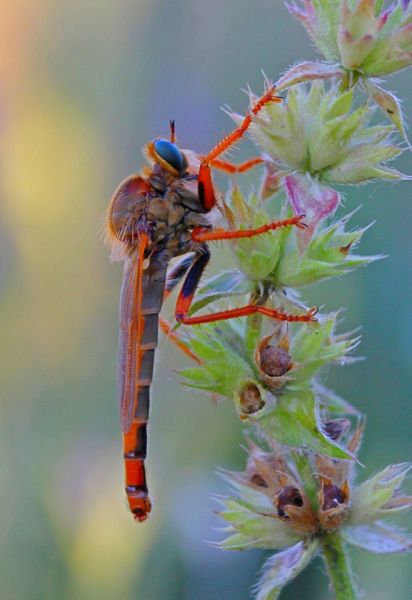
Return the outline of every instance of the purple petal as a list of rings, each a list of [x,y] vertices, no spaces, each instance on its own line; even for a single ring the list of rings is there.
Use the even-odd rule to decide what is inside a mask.
[[[284,186],[293,211],[297,215],[305,215],[306,230],[297,230],[297,236],[299,251],[303,253],[310,241],[319,222],[320,222],[335,211],[340,201],[340,196],[338,192],[332,188],[324,185],[313,179],[309,175],[296,174],[284,177]]]
[[[306,18],[306,12],[300,7],[290,2],[285,1],[284,3],[288,11],[292,14],[296,16],[300,19],[302,19]]]
[[[304,542],[300,542],[279,552],[267,560],[262,570],[263,572],[256,588],[256,600],[261,600],[269,598],[277,598],[284,585],[293,579],[304,569],[314,556],[318,548],[317,541]]]
[[[411,551],[412,547],[412,538],[407,534],[391,525],[377,521],[373,523],[356,526],[349,526],[345,527],[343,533],[345,538],[349,543],[375,553],[398,553]]]
[[[299,20],[305,27],[309,27],[309,21],[306,13],[300,8],[293,4],[286,2],[285,1],[285,5],[290,14],[291,14]]]
[[[410,0],[402,0],[402,7],[405,12],[406,12],[409,6],[410,2]]]
[[[288,11],[300,21],[306,28],[311,35],[313,35],[316,22],[316,16],[312,0],[302,0],[303,6],[299,6],[292,2],[284,0],[285,5]]]

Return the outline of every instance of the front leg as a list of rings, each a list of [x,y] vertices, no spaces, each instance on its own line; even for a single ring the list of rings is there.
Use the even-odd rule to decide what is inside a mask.
[[[207,155],[202,158],[198,176],[198,192],[199,198],[203,206],[206,210],[210,210],[216,205],[216,199],[211,174],[211,166],[216,159],[243,137],[252,122],[252,118],[260,112],[264,106],[271,102],[281,102],[282,99],[276,95],[275,87],[271,86],[255,103],[246,114],[239,126],[227,135],[212,148]],[[251,164],[246,166],[245,170],[257,164],[256,159],[252,159]],[[221,168],[225,169],[225,161],[217,161]]]
[[[263,164],[266,161],[261,157],[254,157],[239,164],[235,164],[231,162],[225,160],[219,159],[215,159],[210,163],[212,167],[220,170],[228,174],[232,175],[245,172],[255,167],[255,166]]]

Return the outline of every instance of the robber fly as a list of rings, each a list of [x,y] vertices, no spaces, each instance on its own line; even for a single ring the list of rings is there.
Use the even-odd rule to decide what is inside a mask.
[[[131,512],[137,521],[144,521],[151,510],[144,465],[147,443],[147,427],[155,349],[157,345],[159,314],[165,296],[184,278],[177,302],[175,316],[178,322],[188,325],[205,323],[259,313],[277,319],[288,321],[312,321],[315,310],[302,315],[291,315],[269,307],[253,304],[204,315],[189,316],[190,307],[201,277],[210,258],[207,242],[250,237],[283,227],[292,226],[303,228],[302,215],[269,223],[256,229],[229,230],[217,229],[213,226],[211,216],[217,206],[217,194],[212,181],[211,168],[217,168],[227,173],[243,172],[264,161],[260,158],[253,158],[237,166],[220,158],[224,152],[244,135],[253,119],[267,103],[280,101],[271,86],[251,108],[239,126],[223,139],[207,154],[202,156],[192,151],[183,151],[176,145],[174,121],[170,122],[170,139],[156,139],[146,144],[145,151],[151,166],[126,178],[115,191],[108,208],[106,230],[113,258],[124,261],[124,272],[120,300],[120,327],[118,373],[118,397],[123,435],[126,492]],[[169,261],[175,257],[180,258],[168,272]]]

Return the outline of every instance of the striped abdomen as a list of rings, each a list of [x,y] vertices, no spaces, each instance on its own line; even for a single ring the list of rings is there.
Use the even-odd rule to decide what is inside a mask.
[[[125,466],[125,478],[126,492],[130,509],[136,520],[141,521],[146,519],[151,509],[144,464],[147,448],[147,428],[150,404],[150,389],[153,373],[154,358],[158,337],[158,316],[162,305],[166,271],[163,267],[147,272],[143,270],[143,260],[126,261],[120,304],[120,324],[118,390],[123,433],[123,446]]]

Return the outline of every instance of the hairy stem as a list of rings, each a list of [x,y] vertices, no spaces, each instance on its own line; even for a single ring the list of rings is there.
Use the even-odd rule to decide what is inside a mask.
[[[340,534],[337,532],[320,537],[323,558],[325,563],[330,581],[336,596],[336,600],[356,600],[359,598],[353,578],[348,556],[345,550]]]

